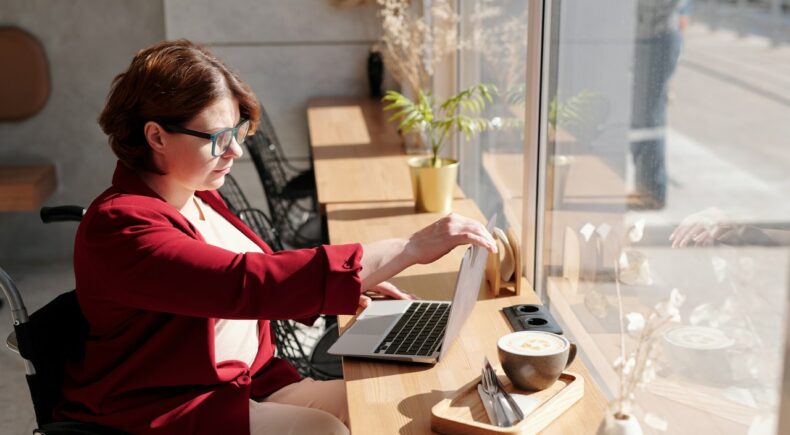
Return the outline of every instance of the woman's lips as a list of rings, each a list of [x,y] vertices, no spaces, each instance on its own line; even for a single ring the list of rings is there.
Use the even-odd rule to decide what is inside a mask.
[[[222,175],[226,174],[230,172],[231,167],[227,167],[225,168],[212,171],[214,172],[221,175]]]

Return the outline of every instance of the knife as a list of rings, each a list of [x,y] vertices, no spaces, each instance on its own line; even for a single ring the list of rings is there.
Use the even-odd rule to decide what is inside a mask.
[[[499,423],[496,418],[496,414],[493,408],[493,401],[490,395],[485,392],[480,383],[477,386],[478,393],[480,397],[490,422],[495,426],[499,426]]]

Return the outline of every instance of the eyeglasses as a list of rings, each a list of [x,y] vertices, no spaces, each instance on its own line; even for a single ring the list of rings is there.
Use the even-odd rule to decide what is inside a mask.
[[[242,119],[237,126],[230,128],[226,128],[212,134],[197,131],[184,128],[170,124],[163,124],[162,126],[166,131],[185,134],[206,139],[212,140],[212,148],[211,152],[213,157],[218,157],[226,153],[231,144],[233,138],[235,137],[237,143],[242,144],[245,140],[250,127],[250,120]]]

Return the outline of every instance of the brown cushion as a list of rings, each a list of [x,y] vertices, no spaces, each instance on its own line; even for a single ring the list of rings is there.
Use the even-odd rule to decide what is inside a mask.
[[[50,91],[50,82],[47,58],[43,46],[33,35],[21,29],[14,27],[0,27],[0,58],[3,66],[0,70],[0,121],[18,121],[32,116],[42,109],[48,99]]]

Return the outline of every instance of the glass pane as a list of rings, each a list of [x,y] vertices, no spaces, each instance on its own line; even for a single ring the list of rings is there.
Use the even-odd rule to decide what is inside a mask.
[[[541,282],[552,308],[583,351],[584,358],[611,399],[619,396],[621,372],[613,363],[624,354],[627,362],[635,351],[637,367],[645,360],[645,387],[636,389],[635,412],[649,433],[665,426],[667,433],[774,433],[784,360],[790,231],[790,153],[787,148],[790,124],[790,47],[779,38],[790,21],[788,13],[774,10],[771,2],[602,1],[567,0],[553,3],[551,14],[548,134]],[[625,338],[625,352],[621,351],[620,305],[622,314],[640,313],[647,326]],[[637,329],[641,318],[632,314],[623,323]],[[666,302],[671,300],[679,307],[676,314]]]
[[[494,102],[486,107],[481,115],[490,120],[491,129],[468,141],[461,136],[460,147],[461,158],[460,185],[468,197],[473,198],[486,215],[498,214],[497,226],[505,230],[512,228],[517,240],[521,239],[521,216],[523,181],[523,158],[528,2],[516,0],[490,0],[477,2],[460,2],[463,20],[462,25],[462,38],[470,49],[462,51],[459,75],[461,88],[483,83],[494,85],[497,90]]]

